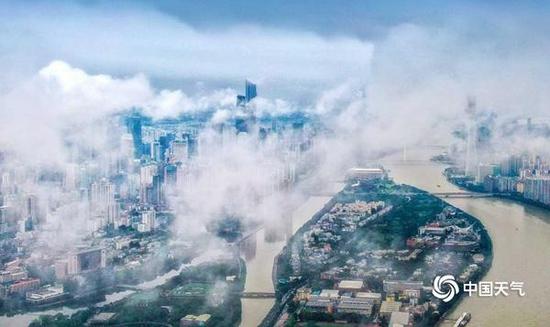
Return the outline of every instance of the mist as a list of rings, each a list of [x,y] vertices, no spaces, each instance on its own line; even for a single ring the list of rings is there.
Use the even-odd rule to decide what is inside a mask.
[[[462,150],[465,141],[452,134],[475,118],[465,112],[468,97],[475,97],[478,113],[493,114],[491,146],[497,156],[501,149],[544,151],[549,146],[547,137],[503,132],[500,126],[513,119],[537,116],[546,111],[550,100],[549,67],[546,56],[550,48],[542,33],[547,29],[539,16],[494,17],[481,9],[475,17],[453,18],[442,24],[401,23],[383,27],[384,32],[371,39],[349,35],[325,35],[307,30],[268,27],[238,22],[222,30],[198,29],[164,13],[120,8],[107,15],[101,7],[45,6],[40,14],[23,15],[20,8],[9,13],[2,11],[1,18],[13,13],[13,19],[0,19],[0,29],[6,37],[1,38],[0,66],[8,72],[0,81],[0,114],[3,122],[0,131],[1,173],[18,182],[20,194],[36,194],[44,214],[44,228],[36,234],[40,243],[60,252],[92,233],[88,224],[86,196],[63,189],[68,169],[80,163],[95,177],[106,176],[120,160],[132,161],[122,153],[120,141],[125,132],[119,118],[135,109],[156,122],[169,118],[205,114],[208,118],[198,133],[198,154],[183,167],[177,183],[166,190],[166,202],[176,217],[171,228],[178,239],[193,239],[206,235],[210,223],[226,216],[236,217],[248,225],[284,224],[284,217],[317,185],[340,179],[348,168],[377,162],[383,155],[418,145],[455,145]],[[282,116],[299,112],[320,126],[307,135],[312,141],[306,152],[291,151],[294,134],[290,128],[261,140],[257,132],[241,133],[222,128],[236,118]],[[258,84],[259,96],[245,109],[235,107],[235,99],[247,77]],[[62,176],[46,183],[36,176],[46,169]],[[290,171],[297,172],[289,187],[278,182]],[[67,17],[61,20],[48,19],[54,8]],[[517,20],[533,18],[534,23],[528,28]]]

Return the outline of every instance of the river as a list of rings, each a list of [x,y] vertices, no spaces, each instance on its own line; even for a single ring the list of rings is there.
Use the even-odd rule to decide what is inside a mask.
[[[280,253],[286,243],[286,239],[273,242],[266,241],[264,235],[264,229],[258,231],[253,243],[248,246],[255,246],[254,256],[245,257],[247,268],[247,273],[245,287],[245,292],[274,292],[274,287],[272,280],[272,270],[275,257]],[[258,326],[274,304],[274,299],[242,299],[242,315],[241,326],[245,327],[254,326]],[[292,234],[296,231],[331,199],[331,196],[311,196],[300,206],[293,212],[289,222]]]
[[[512,201],[494,198],[448,199],[449,203],[476,217],[486,226],[493,243],[494,256],[492,266],[483,280],[490,281],[524,281],[525,298],[514,295],[484,298],[476,297],[465,297],[453,311],[449,313],[449,317],[457,317],[462,311],[472,312],[472,319],[469,326],[548,326],[550,322],[550,227],[550,212],[533,206]],[[414,159],[409,152],[408,162],[390,161],[384,163],[396,182],[409,184],[430,192],[446,192],[458,191],[457,187],[447,182],[442,173],[443,166],[427,161],[425,154]],[[247,267],[246,291],[273,292],[272,271],[274,258],[282,249],[286,240],[267,242],[264,236],[264,230],[260,230],[249,245],[251,249],[246,257]],[[242,299],[242,327],[258,326],[273,304],[274,299]],[[293,233],[327,203],[331,196],[312,196],[293,212],[290,223]],[[37,313],[8,318],[0,316],[0,326],[23,326],[36,317]],[[453,325],[443,321],[442,326]],[[337,185],[336,190],[342,185]]]
[[[67,315],[71,315],[77,312],[77,311],[86,309],[88,307],[80,307],[74,308],[63,306],[63,307],[46,310],[33,311],[22,314],[18,314],[11,316],[0,316],[0,326],[21,327],[28,326],[30,323],[41,315],[55,315],[59,313]],[[188,264],[182,264],[179,268],[167,272],[149,281],[144,282],[134,286],[136,289],[143,290],[147,290],[152,289],[165,283],[171,278],[177,275],[186,267],[200,264],[209,260],[214,256],[222,254],[222,251],[209,251],[197,257]],[[105,300],[97,303],[93,306],[101,307],[121,300],[135,293],[135,290],[123,290],[105,295]]]
[[[494,198],[454,198],[446,201],[479,219],[485,226],[492,240],[494,257],[491,268],[482,280],[489,281],[519,281],[524,282],[525,297],[515,295],[492,297],[464,297],[457,307],[448,315],[454,318],[466,311],[472,313],[472,320],[468,326],[550,326],[550,303],[548,295],[550,294],[550,211],[533,206],[509,200]],[[450,192],[460,190],[456,186],[446,181],[441,172],[444,166],[429,162],[414,161],[410,164],[395,164],[387,165],[396,182],[405,183],[432,192]],[[443,322],[442,326],[453,326],[448,322]]]
[[[463,297],[462,301],[447,316],[453,319],[465,311],[473,314],[469,326],[550,326],[550,212],[533,206],[508,200],[493,198],[457,198],[448,199],[449,203],[478,218],[486,227],[493,243],[494,256],[491,268],[483,279],[487,281],[523,281],[526,294],[523,298],[516,295],[493,297]],[[446,181],[442,173],[444,166],[428,161],[429,153],[408,153],[408,160],[404,162],[392,160],[382,161],[396,182],[409,184],[431,192],[446,192],[459,191],[458,187]],[[256,249],[254,257],[247,261],[247,273],[246,290],[272,291],[271,271],[274,258],[284,245],[283,241],[267,243],[260,231],[256,240]],[[273,300],[243,299],[242,326],[246,327],[258,325],[271,307]],[[310,197],[292,216],[293,233],[328,201],[331,197]],[[452,326],[449,320],[440,326]]]

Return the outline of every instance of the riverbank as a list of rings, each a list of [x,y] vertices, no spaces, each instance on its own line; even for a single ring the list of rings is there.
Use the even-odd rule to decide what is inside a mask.
[[[246,259],[247,270],[247,274],[245,286],[245,292],[275,292],[273,280],[273,265],[275,257],[279,254],[286,243],[286,238],[278,241],[273,241],[265,237],[263,228],[255,234],[254,242],[250,245],[254,250],[252,255]],[[242,318],[240,326],[247,327],[260,325],[273,307],[275,303],[275,299],[242,299]],[[331,199],[331,196],[309,196],[304,202],[293,211],[287,223],[290,224],[290,233],[293,234]],[[342,183],[335,183],[331,189],[333,192],[341,189]]]
[[[486,228],[492,241],[494,255],[490,269],[482,279],[484,281],[524,281],[525,296],[465,297],[449,312],[448,317],[456,319],[463,312],[472,312],[472,319],[468,326],[546,326],[550,318],[550,303],[547,296],[550,291],[550,259],[550,213],[537,207],[499,198],[450,198],[444,200],[480,220]],[[456,192],[461,191],[457,186],[448,182],[441,172],[445,166],[428,161],[433,151],[426,153],[414,153],[410,150],[408,158],[416,160],[414,165],[395,160],[385,165],[389,169],[396,182],[412,185],[429,192]],[[453,326],[454,322],[444,321],[441,326]]]
[[[127,299],[140,293],[145,293],[150,292],[166,284],[175,278],[180,276],[183,271],[208,262],[217,255],[221,255],[223,253],[208,251],[193,259],[190,263],[183,264],[177,269],[171,270],[151,280],[132,286],[128,285],[132,289],[122,290],[107,294],[99,301],[92,305],[68,306],[47,310],[34,310],[9,316],[0,316],[0,326],[13,326],[18,327],[29,326],[29,324],[42,316],[47,316],[51,319],[55,318],[61,320],[58,322],[69,321],[69,316],[72,321],[84,321],[88,318],[90,313],[105,310],[110,306],[116,303],[122,303]],[[240,259],[236,271],[238,271],[244,276],[247,269],[241,270],[242,263]],[[239,311],[236,315],[235,322],[240,318],[240,305],[239,298],[236,299],[239,304]],[[242,292],[242,281],[245,278],[241,276],[241,283],[238,287]]]
[[[70,316],[57,315],[53,316],[42,316],[31,324],[31,326],[49,326],[51,321],[55,321],[56,325],[66,324],[77,325],[84,325],[92,316],[100,314],[110,316],[106,324],[163,324],[172,326],[180,324],[180,319],[187,315],[194,315],[207,314],[209,323],[218,326],[235,326],[241,319],[241,306],[240,299],[244,286],[244,277],[246,272],[241,261],[238,257],[210,261],[186,267],[181,272],[164,283],[154,288],[145,290],[139,290],[125,298],[102,306],[91,307]]]
[[[472,264],[476,269],[468,275],[467,280],[474,282],[486,273],[490,266],[492,258],[490,238],[482,224],[475,218],[455,208],[450,207],[438,198],[412,187],[381,181],[370,182],[357,188],[347,187],[290,238],[289,243],[283,250],[279,262],[278,294],[287,294],[306,284],[305,292],[312,292],[312,296],[323,289],[338,289],[338,282],[343,279],[363,280],[365,291],[382,293],[382,299],[395,295],[382,285],[391,274],[391,280],[410,280],[410,274],[422,271],[415,279],[429,288],[435,274],[451,274],[457,276],[471,270]],[[482,258],[474,263],[472,259],[472,250],[447,250],[444,243],[441,249],[423,246],[410,248],[409,239],[417,233],[418,229],[427,224],[433,225],[435,218],[438,226],[450,226],[460,232],[453,237],[471,237],[462,233],[467,230],[480,236],[479,251],[474,252]],[[366,323],[371,319],[371,314],[362,315],[343,313],[321,312],[317,309],[304,316],[305,312],[309,312],[308,302],[295,305],[288,312],[291,319],[322,321],[343,320]],[[444,303],[431,297],[429,292],[414,300],[410,310],[416,314],[423,306],[415,307],[425,301],[429,301],[431,309],[418,317],[416,323],[431,325],[456,302]],[[328,228],[325,232],[317,235],[333,234],[327,241],[309,240],[325,249],[320,261],[304,253],[306,236],[319,229]],[[351,208],[367,208],[371,204],[381,205],[388,205],[385,209],[366,218],[360,211],[354,214]],[[336,206],[345,211],[341,217],[337,212]],[[441,220],[441,211],[447,215],[446,219]],[[407,258],[401,256],[401,252],[409,253]],[[299,248],[300,263],[296,259],[297,253]],[[343,221],[337,224],[337,217]]]
[[[283,248],[280,253],[275,256],[273,263],[273,271],[272,275],[273,285],[275,285],[276,300],[267,314],[258,326],[265,327],[274,326],[279,319],[280,315],[284,312],[288,302],[292,300],[297,286],[303,284],[304,280],[299,279],[291,283],[288,279],[284,280],[279,279],[280,275],[281,257],[287,250],[288,245],[292,244],[294,237],[300,233],[300,231],[308,227],[328,211],[334,205],[335,197],[332,197],[316,212],[304,223],[299,227],[296,225],[297,230],[293,232],[286,244]],[[283,288],[282,284],[286,285]],[[302,217],[308,214],[306,213]]]
[[[508,193],[492,192],[488,192],[482,187],[484,186],[479,184],[465,183],[463,182],[462,178],[454,178],[447,173],[447,169],[454,169],[454,166],[448,166],[444,169],[443,174],[446,178],[448,182],[455,185],[461,189],[468,191],[480,193],[484,193],[491,194],[492,196],[512,201],[516,201],[520,203],[541,208],[550,211],[550,206],[543,203],[525,198],[521,193]]]

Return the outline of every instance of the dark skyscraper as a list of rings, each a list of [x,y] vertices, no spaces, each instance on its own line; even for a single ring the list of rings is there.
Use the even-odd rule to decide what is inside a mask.
[[[246,100],[245,96],[241,95],[237,95],[236,106],[241,106],[241,107],[245,105],[246,104]]]
[[[175,140],[175,135],[171,133],[166,134],[168,135],[164,135],[159,137],[160,149],[160,161],[165,161],[167,148],[168,149],[170,147],[170,143],[174,140]]]
[[[253,83],[247,80],[246,79],[245,86],[245,95],[246,103],[250,102],[251,100],[257,96],[257,93],[256,84]]]
[[[256,84],[253,83],[246,79],[245,84],[245,95],[237,95],[236,104],[237,107],[243,107],[253,99],[257,96],[257,89]]]
[[[173,164],[169,164],[165,166],[165,171],[164,169],[165,174],[164,179],[166,183],[166,184],[173,185],[176,183],[177,179],[177,169],[178,169],[177,165]]]
[[[134,116],[128,117],[127,124],[129,133],[132,135],[134,147],[134,154],[136,158],[140,158],[143,151],[142,136],[142,130],[141,117],[136,115]]]

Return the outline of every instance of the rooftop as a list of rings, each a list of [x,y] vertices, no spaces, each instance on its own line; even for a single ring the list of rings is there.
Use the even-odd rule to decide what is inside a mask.
[[[209,314],[202,314],[200,315],[186,315],[185,317],[181,318],[181,321],[190,321],[203,322],[205,323],[210,319],[211,315]]]
[[[380,312],[383,313],[388,313],[398,311],[400,310],[402,303],[398,301],[383,301],[380,308]]]
[[[93,316],[90,320],[90,322],[100,323],[109,321],[116,313],[108,312],[102,312]]]
[[[390,327],[402,326],[406,326],[408,325],[410,320],[410,316],[408,312],[392,312],[389,324]]]
[[[342,289],[342,288],[347,289],[361,289],[363,286],[363,281],[361,280],[343,280],[339,283],[338,287]]]
[[[360,298],[377,299],[381,299],[382,296],[381,293],[363,292],[359,292],[356,294],[356,298]]]

